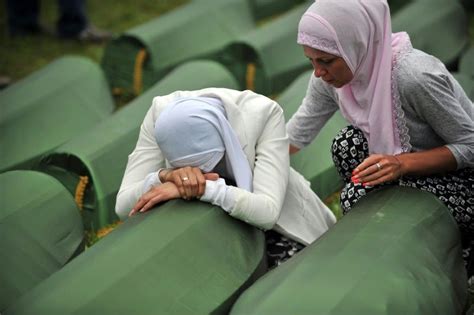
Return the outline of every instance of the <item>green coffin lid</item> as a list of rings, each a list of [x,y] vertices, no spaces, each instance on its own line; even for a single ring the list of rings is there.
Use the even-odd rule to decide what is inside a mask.
[[[474,78],[474,46],[472,43],[469,48],[465,51],[461,57],[460,61],[459,70],[462,73],[470,76]]]
[[[265,267],[264,252],[264,234],[251,226],[232,218],[221,209],[198,201],[189,202],[177,200],[165,204],[147,213],[132,217],[95,245],[76,258],[70,263],[24,296],[3,314],[46,314],[50,315],[131,314],[137,315],[164,314],[226,314],[239,293],[262,273]]]
[[[218,59],[230,69],[244,88],[263,94],[268,95],[281,91],[299,74],[304,70],[312,67],[303,53],[302,49],[296,42],[297,29],[299,20],[309,5],[309,2],[296,7],[275,19],[252,31],[239,37],[221,51],[218,55]]]
[[[62,267],[82,248],[83,232],[82,223],[79,212],[71,195],[56,179],[41,173],[30,171],[12,171],[0,174],[0,313],[21,296]]]
[[[390,9],[391,15],[392,15],[408,4],[417,0],[389,0],[386,2],[388,2]]]
[[[40,156],[65,142],[74,136],[84,132],[108,116],[113,111],[114,105],[106,80],[99,66],[86,58],[69,56],[60,58],[24,79],[0,92],[0,171],[16,168],[30,168]]]
[[[88,176],[89,183],[84,192],[83,211],[85,224],[88,229],[96,230],[117,220],[114,209],[116,197],[125,169],[128,156],[134,149],[138,136],[140,126],[155,96],[168,94],[177,90],[194,90],[209,87],[215,87],[238,88],[235,80],[223,66],[212,61],[191,61],[176,68],[163,79],[139,97],[115,113],[101,124],[61,146],[41,161],[40,169],[56,177],[75,194],[78,176],[73,175]]]
[[[468,21],[466,13],[459,1],[433,0],[419,0],[406,5],[392,16],[392,26],[393,32],[405,31],[409,34],[414,47],[435,56],[447,65],[451,65],[461,53],[468,41]]]
[[[311,187],[321,199],[325,199],[342,188],[343,183],[338,174],[333,163],[330,151],[333,139],[339,130],[348,125],[348,124],[338,111],[334,115],[327,123],[310,145],[295,154],[291,155],[291,166],[311,182]],[[310,70],[300,75],[276,100],[282,106],[287,121],[296,112],[302,101],[305,95],[309,80],[314,71]]]
[[[255,25],[252,15],[251,9],[247,1],[237,0],[202,0],[190,2],[173,10],[166,14],[125,32],[107,45],[102,61],[104,70],[112,87],[134,92],[138,95],[142,89],[146,89],[158,81],[173,67],[187,60],[205,57],[212,54],[241,34],[250,31]]]
[[[467,95],[471,100],[472,101],[474,101],[474,76],[472,77],[464,73],[453,73],[453,75],[463,88]]]
[[[246,314],[339,314],[390,315],[413,314],[421,315],[444,314],[461,314],[467,299],[467,282],[465,270],[461,257],[460,237],[458,228],[447,208],[431,194],[410,188],[391,187],[368,195],[359,201],[354,209],[318,240],[281,266],[269,272],[242,294],[232,309],[231,315]]]

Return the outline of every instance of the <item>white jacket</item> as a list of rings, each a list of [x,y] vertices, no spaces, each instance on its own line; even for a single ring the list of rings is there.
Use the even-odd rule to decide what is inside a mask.
[[[196,91],[178,91],[168,95],[156,97],[143,122],[136,147],[129,157],[124,177],[117,198],[116,213],[124,220],[142,194],[145,177],[149,174],[169,165],[165,160],[153,136],[154,123],[163,109],[172,100],[179,97],[196,96],[206,96],[222,99],[228,119],[238,137],[243,150],[253,171],[253,193],[236,187],[228,187],[234,200],[230,215],[264,230],[273,229],[290,238],[305,244],[311,243],[324,233],[336,220],[333,214],[321,201],[311,189],[309,182],[289,166],[288,139],[286,133],[283,112],[280,106],[269,98],[250,91],[240,91],[218,88],[210,88]]]

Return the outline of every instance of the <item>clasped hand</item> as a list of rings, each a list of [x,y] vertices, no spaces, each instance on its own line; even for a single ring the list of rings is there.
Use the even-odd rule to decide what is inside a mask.
[[[142,195],[129,214],[129,217],[138,212],[145,212],[147,211],[159,203],[174,199],[181,198],[186,200],[190,200],[195,198],[199,198],[204,194],[205,190],[206,180],[215,180],[219,179],[219,175],[216,173],[207,173],[203,174],[199,168],[195,167],[183,167],[185,168],[169,169],[162,170],[159,175],[162,184],[158,186],[152,187],[149,191]]]
[[[354,169],[351,179],[353,183],[360,183],[365,186],[373,186],[398,179],[403,175],[402,163],[398,157],[393,155],[372,154]]]

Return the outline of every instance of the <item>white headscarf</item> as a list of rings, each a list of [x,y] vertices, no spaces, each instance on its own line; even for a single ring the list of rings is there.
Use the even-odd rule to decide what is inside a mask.
[[[209,97],[187,97],[174,100],[162,111],[155,124],[155,137],[158,145],[172,167],[183,167],[187,166],[198,167],[204,172],[211,172],[225,155],[227,168],[232,172],[237,186],[251,192],[253,178],[251,169],[237,137],[226,117],[226,112],[221,100]]]
[[[351,82],[336,90],[339,100],[339,106],[344,117],[352,124],[362,130],[369,143],[369,151],[373,153],[394,154],[402,152],[402,146],[395,116],[394,101],[396,91],[392,91],[391,77],[392,63],[392,53],[397,53],[405,47],[411,47],[408,35],[404,33],[392,34],[390,12],[386,0],[317,0],[304,14],[299,23],[298,38],[298,44],[305,45],[343,58],[354,76]]]

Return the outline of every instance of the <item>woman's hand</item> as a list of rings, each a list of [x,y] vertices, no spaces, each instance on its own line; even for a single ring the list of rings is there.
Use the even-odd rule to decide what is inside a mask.
[[[152,187],[149,191],[142,195],[129,214],[129,217],[138,212],[145,212],[157,204],[168,200],[180,198],[180,195],[176,185],[170,182],[162,184],[158,186]]]
[[[365,159],[365,160],[354,169],[351,180],[355,183],[361,183],[365,186],[372,186],[399,179],[403,174],[402,163],[397,156],[391,155],[374,154]]]
[[[182,167],[184,168],[170,169],[162,170],[159,175],[162,183],[169,182],[174,183],[179,191],[180,196],[184,199],[189,200],[193,198],[200,198],[204,194],[205,188],[206,180],[215,180],[219,179],[219,175],[216,173],[211,173],[203,174],[201,170],[197,167]]]

